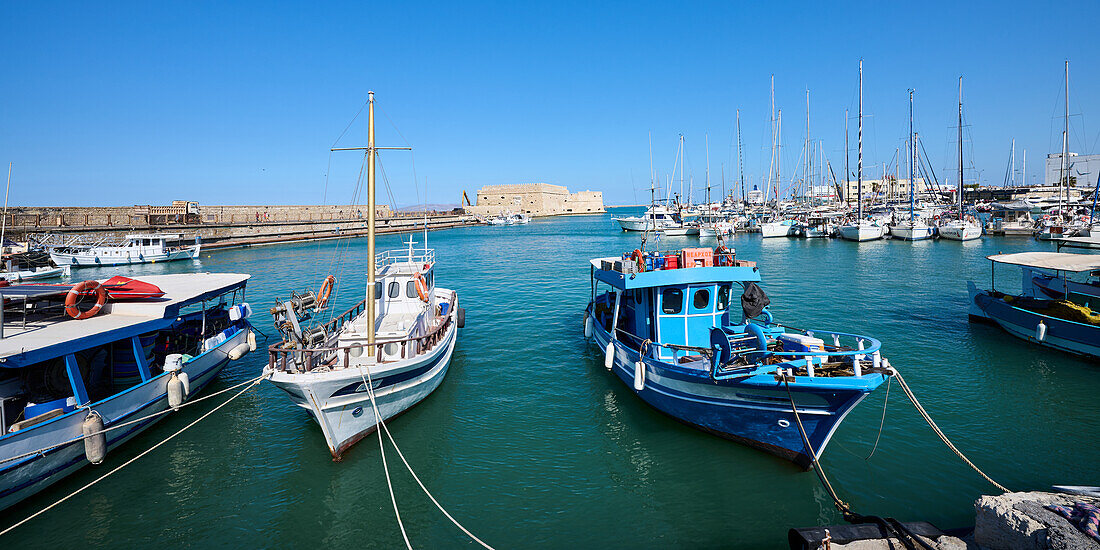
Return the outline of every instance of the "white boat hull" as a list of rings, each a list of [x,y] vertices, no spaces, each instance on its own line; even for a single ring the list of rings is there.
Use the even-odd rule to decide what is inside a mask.
[[[49,279],[58,277],[69,276],[70,272],[70,266],[55,267],[54,268],[44,267],[33,270],[23,270],[14,272],[0,273],[0,279],[12,282]]]
[[[861,242],[880,239],[884,237],[886,227],[868,224],[859,224],[857,225],[844,225],[839,228],[839,234],[841,238],[851,241]]]
[[[200,251],[201,245],[194,246],[157,254],[133,254],[128,252],[115,254],[85,253],[67,253],[50,251],[50,256],[54,263],[60,266],[91,267],[141,264],[198,258]]]
[[[923,225],[894,225],[890,227],[890,233],[891,237],[902,240],[914,241],[919,240],[923,240],[931,238],[935,235],[935,228]]]
[[[378,420],[364,383],[369,368],[371,380],[374,384],[375,404],[382,421],[395,417],[420,402],[439,387],[446,375],[457,337],[457,322],[452,318],[445,337],[427,353],[408,359],[379,364],[366,364],[359,368],[353,366],[332,371],[300,373],[273,372],[270,380],[273,384],[286,392],[295,404],[307,410],[319,425],[333,458],[339,459],[348,448],[377,429]],[[390,385],[389,379],[399,379]]]
[[[764,223],[760,225],[761,235],[763,238],[786,237],[790,233],[792,225],[778,222],[770,222],[768,223]]]
[[[940,237],[951,240],[964,241],[979,239],[982,235],[982,228],[976,225],[967,223],[968,224],[947,224],[940,227],[938,231]]]

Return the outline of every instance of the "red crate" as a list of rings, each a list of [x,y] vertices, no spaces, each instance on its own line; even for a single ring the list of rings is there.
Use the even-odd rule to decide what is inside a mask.
[[[665,269],[676,269],[679,267],[678,263],[679,257],[676,255],[665,255]]]
[[[713,251],[709,248],[686,248],[682,250],[683,263],[683,267],[687,268],[694,267],[713,267]]]

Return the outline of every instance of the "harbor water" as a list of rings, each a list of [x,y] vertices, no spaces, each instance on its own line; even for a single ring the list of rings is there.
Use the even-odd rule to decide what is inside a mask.
[[[496,548],[786,547],[786,529],[843,522],[815,476],[771,455],[692,429],[650,408],[602,366],[602,353],[585,343],[581,318],[590,292],[588,259],[637,249],[639,234],[618,232],[607,214],[533,220],[528,226],[473,227],[430,233],[429,245],[438,251],[437,284],[457,290],[467,314],[448,376],[436,393],[388,425],[405,456],[437,499],[470,530]],[[986,473],[1012,490],[1048,489],[1051,484],[1098,485],[1097,363],[1023,342],[992,326],[968,323],[966,279],[989,286],[990,254],[1053,249],[1053,245],[1022,238],[913,242],[768,239],[745,233],[730,239],[739,259],[758,260],[776,319],[786,325],[874,335],[944,432]],[[169,442],[7,536],[8,547],[146,546],[313,547],[397,548],[404,545],[395,520],[375,434],[354,446],[339,463],[332,461],[316,422],[266,382]],[[973,525],[973,500],[995,490],[943,446],[895,385],[881,387],[850,414],[833,438],[821,461],[841,497],[860,513],[931,522],[943,528]],[[366,240],[352,239],[205,252],[200,260],[122,268],[74,270],[74,279],[197,271],[252,273],[247,298],[257,312],[251,321],[274,336],[268,309],[279,295],[318,286],[327,274],[337,275],[336,314],[362,298],[365,284]],[[222,401],[220,396],[171,415],[96,466],[88,467],[6,512],[6,526],[60,499],[174,433]],[[387,457],[402,519],[415,548],[475,546],[428,501],[391,449]],[[268,356],[258,351],[228,365],[208,393],[258,376]],[[998,289],[1019,290],[1019,270],[1003,265],[996,271]],[[715,246],[715,240],[670,236],[659,247]],[[401,247],[404,234],[378,237],[379,250]]]

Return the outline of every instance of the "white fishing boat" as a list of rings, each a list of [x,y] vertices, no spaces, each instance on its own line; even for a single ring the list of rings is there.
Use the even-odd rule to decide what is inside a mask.
[[[4,272],[0,272],[0,279],[10,282],[15,282],[41,280],[63,277],[69,277],[71,274],[71,267],[67,265],[61,267],[43,266],[35,268],[22,269]]]
[[[510,224],[515,225],[524,225],[530,223],[530,217],[523,213],[516,213],[509,216]]]
[[[330,275],[317,293],[307,292],[279,302],[271,311],[284,340],[269,348],[269,362],[264,371],[275,386],[286,392],[294,404],[308,411],[319,425],[333,457],[339,459],[348,448],[377,429],[379,422],[396,416],[424,399],[442,384],[465,316],[455,291],[436,286],[435,251],[426,247],[417,250],[411,238],[406,249],[375,254],[375,158],[378,147],[374,146],[374,92],[369,93],[368,147],[340,149],[366,150],[368,158],[368,242],[367,281],[364,300],[334,319],[323,323],[318,320],[337,281]]]
[[[206,274],[153,275],[139,280],[85,281],[78,285],[13,285],[2,289],[6,310],[0,320],[0,509],[8,508],[85,466],[102,462],[111,452],[165,416],[160,414],[195,396],[229,363],[256,347],[247,318],[251,310],[243,301],[248,274]]]
[[[121,243],[111,243],[107,241],[89,242],[79,239],[73,239],[63,244],[49,247],[48,251],[53,262],[60,266],[94,267],[151,263],[198,258],[201,247],[199,237],[195,237],[193,246],[172,245],[182,240],[179,234],[129,234]]]

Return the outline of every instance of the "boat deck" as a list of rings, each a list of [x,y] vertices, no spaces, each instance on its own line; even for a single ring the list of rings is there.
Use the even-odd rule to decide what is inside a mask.
[[[98,315],[84,320],[75,320],[63,315],[28,316],[24,326],[22,318],[9,316],[3,327],[3,336],[0,340],[0,366],[15,368],[49,358],[48,348],[66,347],[80,350],[86,345],[111,342],[145,330],[155,330],[159,321],[172,323],[182,307],[210,299],[241,286],[251,277],[246,274],[202,273],[143,276],[141,281],[155,285],[165,292],[164,298],[146,301],[107,303]]]

